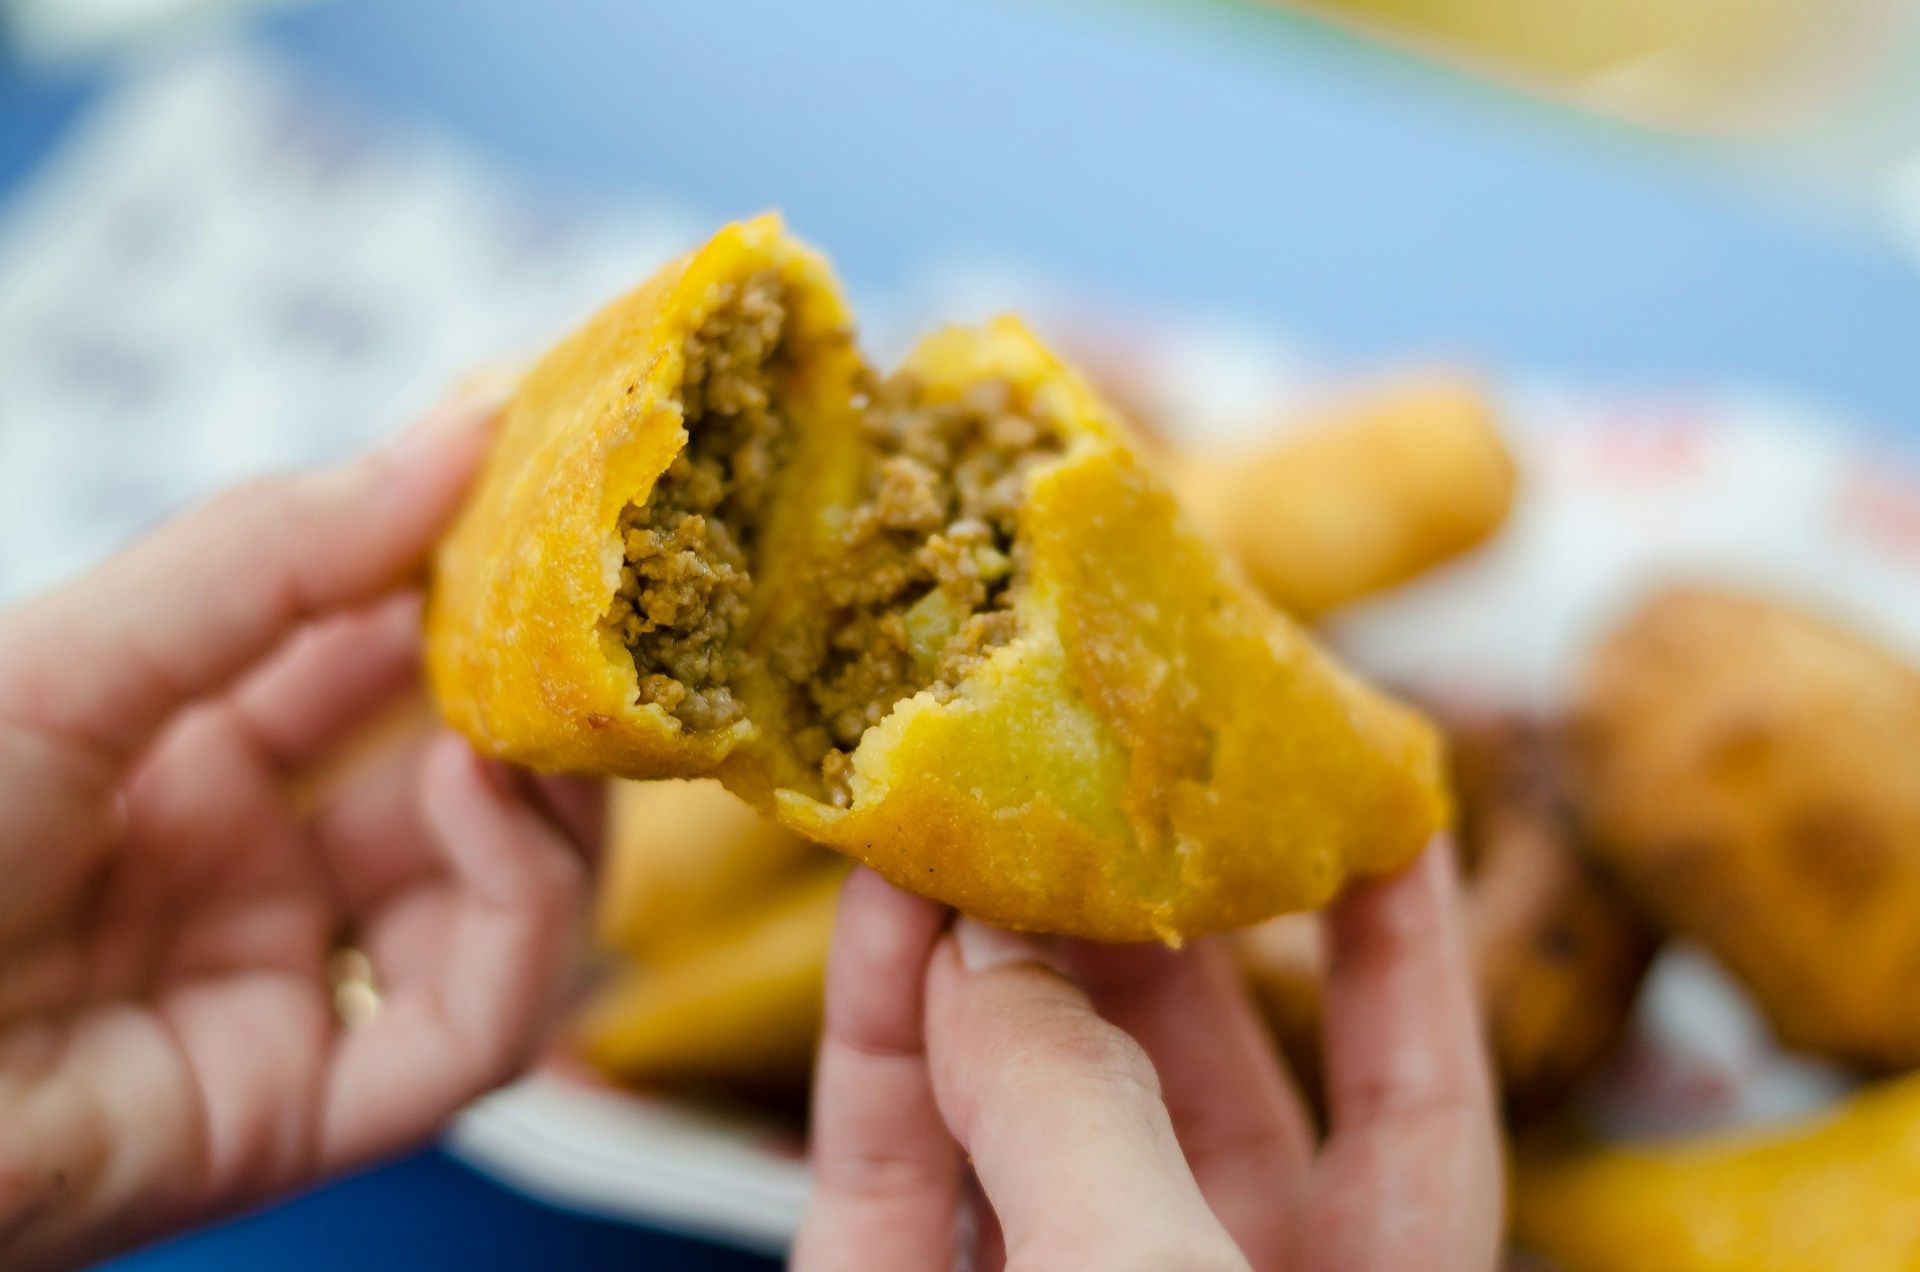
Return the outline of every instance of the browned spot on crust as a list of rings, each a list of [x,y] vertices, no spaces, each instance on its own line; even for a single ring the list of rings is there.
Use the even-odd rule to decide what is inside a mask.
[[[1705,740],[1706,761],[1710,771],[1723,780],[1740,781],[1764,771],[1775,753],[1774,730],[1766,720],[1753,716],[1741,716],[1721,723]]]
[[[1889,880],[1896,868],[1894,852],[1872,825],[1842,806],[1813,806],[1799,811],[1789,819],[1783,833],[1790,860],[1799,875],[1839,908],[1855,908],[1866,902]]]

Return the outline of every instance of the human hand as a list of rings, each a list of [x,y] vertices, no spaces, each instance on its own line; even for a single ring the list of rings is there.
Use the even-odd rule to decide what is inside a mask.
[[[385,450],[327,473],[250,484],[190,513],[70,586],[0,616],[0,1129],[0,1266],[64,1265],[275,1195],[423,1139],[463,1103],[523,1066],[566,966],[583,873],[575,842],[590,829],[586,791],[526,779],[479,760],[454,737],[422,735],[352,767],[317,798],[300,780],[360,727],[409,693],[417,677],[419,597],[410,584],[479,464],[490,409],[473,404],[443,410]],[[329,960],[349,945],[365,954],[381,997],[371,1018],[348,1028],[337,1015]]]
[[[1330,1131],[1322,1141],[1217,940],[1199,940],[1183,951],[1034,940],[960,920],[862,870],[847,883],[828,973],[826,1022],[813,1095],[813,1198],[794,1253],[799,1272],[876,1267],[1048,1269],[1285,1269],[1289,1272],[1481,1272],[1497,1264],[1503,1178],[1490,1074],[1458,924],[1451,852],[1441,843],[1398,877],[1358,885],[1331,909],[1324,1024]]]

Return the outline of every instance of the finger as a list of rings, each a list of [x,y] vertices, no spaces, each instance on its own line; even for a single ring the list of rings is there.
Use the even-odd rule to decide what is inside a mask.
[[[1076,981],[1086,989],[1097,1012],[1140,1042],[1155,1068],[1181,1149],[1210,1208],[1254,1267],[1283,1267],[1291,1246],[1290,1219],[1295,1196],[1305,1182],[1314,1147],[1314,1133],[1301,1098],[1286,1073],[1223,945],[1205,938],[1178,952],[1159,946],[1105,946],[1064,941],[1056,948]]]
[[[1495,1266],[1501,1219],[1501,1166],[1491,1074],[1458,916],[1457,888],[1449,845],[1442,839],[1403,873],[1355,887],[1329,914],[1330,954],[1325,993],[1324,1046],[1332,1133],[1312,1183],[1313,1232],[1300,1248],[1303,1267],[1315,1270],[1480,1268]]]
[[[223,714],[205,709],[187,713],[120,789],[122,793],[106,818],[74,808],[73,817],[94,822],[83,838],[73,822],[63,825],[52,842],[32,838],[44,791],[11,791],[9,783],[25,775],[7,772],[0,757],[0,808],[25,820],[22,835],[0,834],[0,943],[22,944],[70,922],[76,907],[90,912],[121,892],[164,908],[196,898],[199,889],[222,884],[250,840],[293,825],[281,791],[263,764],[254,738]],[[112,939],[113,966],[145,967],[145,956]],[[127,849],[109,871],[103,849],[111,842]],[[166,861],[158,864],[142,845],[166,843]],[[147,921],[145,930],[166,931],[174,925],[153,923],[153,913],[126,917]]]
[[[255,863],[247,861],[252,846],[298,828],[251,732],[238,728],[224,712],[199,710],[186,714],[126,786],[125,806],[132,829],[124,858],[116,856],[113,874],[140,875],[144,890],[177,908],[200,903]]]
[[[972,1171],[968,1169],[965,1173],[962,1190],[961,1214],[955,1264],[956,1272],[1001,1272],[1007,1265],[1004,1235],[988,1201]]]
[[[316,836],[339,884],[342,900],[349,913],[359,913],[436,868],[439,856],[424,824],[417,796],[418,766],[427,744],[438,732],[437,717],[425,696],[410,692],[389,703],[373,720],[359,723],[344,746],[302,773],[297,788],[302,809],[311,809]],[[564,834],[583,860],[591,861],[597,847],[604,795],[600,781],[539,776],[496,763],[493,774]]]
[[[429,946],[416,943],[417,960],[376,956],[374,972],[385,998],[372,1021],[341,1035],[327,1082],[322,1120],[322,1168],[331,1170],[358,1163],[423,1139],[471,1098],[516,1075],[528,1063],[572,966],[585,877],[577,855],[554,828],[507,787],[459,739],[444,734],[426,755],[421,778],[422,814],[447,870],[442,900],[416,886],[404,893],[409,916],[435,910],[444,937]],[[368,915],[364,944],[380,950],[382,912]]]
[[[893,888],[872,871],[854,871],[844,888],[828,965],[824,1025],[815,1078],[811,1126],[812,1196],[794,1251],[793,1266],[806,1272],[876,1267],[927,1268],[952,1265],[962,1162],[934,1101],[924,1045],[922,1005],[927,959],[948,915],[942,906]]]
[[[1205,1203],[1183,1158],[1151,1063],[1133,1038],[1098,1016],[1084,993],[1043,965],[1038,944],[962,919],[932,954],[927,987],[927,1037],[935,1094],[944,1119],[964,1147],[1002,1228],[1010,1267],[1245,1268],[1245,1263]]]
[[[228,939],[235,916],[288,905],[299,910],[320,883],[299,843],[300,829],[260,757],[254,738],[220,712],[202,709],[185,714],[126,786],[124,804],[130,830],[122,848],[84,894],[55,905],[44,892],[0,890],[0,929],[17,940],[34,925],[71,924],[78,906],[96,936],[88,945],[89,998],[138,994],[173,977],[225,973],[219,960],[239,948],[260,956],[240,961],[266,962],[297,974],[312,972],[325,935],[315,936],[310,923],[276,919],[258,925],[276,938],[263,945]]]
[[[312,814],[311,831],[344,916],[346,937],[389,979],[434,967],[448,949],[461,907],[460,897],[448,885],[443,852],[421,806],[422,772],[441,735],[431,723],[419,720],[402,732],[385,731],[367,748],[356,744],[338,767],[330,765],[320,804]]]
[[[539,774],[494,760],[497,779],[513,787],[528,804],[538,810],[575,845],[590,863],[597,859],[606,813],[607,790],[604,781],[579,777]]]
[[[48,762],[70,765],[95,778],[124,769],[180,706],[226,686],[302,622],[380,596],[417,570],[466,488],[484,450],[490,404],[468,403],[446,408],[385,449],[336,469],[311,475],[266,478],[229,492],[173,522],[89,575],[17,611],[0,624],[0,719],[40,739]]]
[[[597,780],[557,775],[532,775],[531,784],[541,805],[549,815],[587,855],[590,861],[597,861],[604,834],[607,800],[606,783]]]
[[[283,777],[293,777],[328,755],[378,713],[419,682],[420,594],[410,589],[368,609],[324,619],[305,628],[230,694],[224,706],[256,739],[269,764]]]
[[[419,799],[420,771],[427,751],[439,732],[427,703],[406,704],[399,710],[356,732],[346,754],[330,758],[317,775],[305,779],[313,831],[346,914],[360,917],[388,903],[399,891],[433,881],[444,869],[441,852],[427,825]],[[489,780],[499,783],[560,832],[570,852],[590,863],[592,843],[581,843],[578,836],[591,834],[592,814],[578,810],[565,811],[553,797],[556,789],[598,796],[597,784],[572,779],[548,781],[489,760]]]
[[[1326,975],[1325,1042],[1330,1110],[1334,1132],[1374,1127],[1408,1114],[1424,1115],[1437,1110],[1478,1115],[1492,1106],[1492,1083],[1458,913],[1457,888],[1449,845],[1440,840],[1399,875],[1358,885],[1329,911],[1329,963]]]
[[[440,735],[432,725],[423,720],[350,757],[316,793],[318,804],[311,813],[311,829],[345,913],[356,921],[368,915],[399,890],[436,879],[444,873],[443,854],[428,824],[420,800],[421,776],[427,753]]]

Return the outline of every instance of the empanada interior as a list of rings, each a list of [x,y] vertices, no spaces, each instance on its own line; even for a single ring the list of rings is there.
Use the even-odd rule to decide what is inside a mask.
[[[678,399],[688,442],[663,474],[619,515],[619,580],[603,621],[634,662],[638,696],[696,734],[752,721],[770,744],[787,752],[809,793],[839,807],[849,804],[850,757],[866,731],[912,694],[950,698],[970,669],[1017,632],[1016,604],[1028,570],[1020,516],[1029,475],[1067,447],[1064,432],[1003,378],[935,392],[908,373],[862,375],[840,436],[805,415],[810,407],[791,388],[810,352],[782,273],[770,268],[723,285],[709,312],[685,340]]]

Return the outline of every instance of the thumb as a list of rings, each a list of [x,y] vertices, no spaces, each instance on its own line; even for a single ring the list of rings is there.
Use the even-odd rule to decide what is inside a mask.
[[[931,959],[927,990],[927,1041],[936,1099],[950,1129],[970,1155],[979,1181],[1005,1232],[1009,1266],[1131,1268],[1244,1269],[1247,1265],[1207,1206],[1181,1153],[1154,1069],[1137,1042],[1095,1012],[1085,993],[1053,969],[1050,949],[1036,940],[961,919]]]

